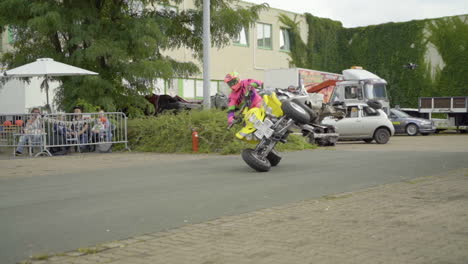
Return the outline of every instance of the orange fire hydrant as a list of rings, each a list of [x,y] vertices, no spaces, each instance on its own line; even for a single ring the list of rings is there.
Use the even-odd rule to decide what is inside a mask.
[[[194,129],[192,129],[193,133],[192,131],[192,148],[193,152],[198,152],[199,148],[199,139],[198,132]]]

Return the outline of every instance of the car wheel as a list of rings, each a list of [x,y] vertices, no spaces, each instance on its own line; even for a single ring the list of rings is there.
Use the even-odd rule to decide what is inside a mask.
[[[282,158],[279,154],[274,148],[267,156],[268,161],[270,162],[271,166],[277,166],[280,162]]]
[[[410,136],[415,136],[418,134],[419,130],[420,129],[416,126],[418,125],[413,124],[408,124],[406,127],[406,133]]]
[[[289,116],[292,119],[298,123],[303,124],[307,124],[309,123],[311,119],[309,114],[298,104],[294,102],[290,101],[283,101],[282,104],[282,109],[285,115]]]
[[[387,129],[383,128],[380,128],[376,130],[374,134],[374,140],[375,140],[377,144],[385,144],[389,141],[390,137],[390,133]]]
[[[375,140],[373,138],[369,138],[367,139],[363,139],[364,142],[369,144],[373,142],[371,141]]]
[[[269,160],[265,158],[266,159],[259,158],[253,149],[244,149],[242,153],[242,157],[245,162],[252,168],[259,172],[266,172],[270,170],[271,166],[270,162]]]

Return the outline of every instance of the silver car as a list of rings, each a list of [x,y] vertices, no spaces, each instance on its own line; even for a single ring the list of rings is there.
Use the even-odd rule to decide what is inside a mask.
[[[333,125],[339,135],[339,139],[350,140],[362,140],[369,144],[374,140],[379,144],[386,144],[395,132],[395,130],[392,124],[388,118],[385,112],[380,109],[377,110],[368,106],[366,103],[346,103],[346,117],[340,120],[338,120],[331,118],[325,118],[321,123],[325,125]]]
[[[413,117],[402,111],[395,109],[391,109],[389,117],[395,129],[396,133],[405,133],[411,136],[416,136],[419,132],[423,135],[428,135],[432,133],[435,133],[436,129],[434,122],[428,119]]]

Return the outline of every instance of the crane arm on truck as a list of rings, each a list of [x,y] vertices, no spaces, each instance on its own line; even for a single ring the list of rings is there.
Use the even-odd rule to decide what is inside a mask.
[[[313,86],[307,89],[307,92],[310,93],[315,93],[330,86],[335,86],[338,80],[327,80],[323,82]]]

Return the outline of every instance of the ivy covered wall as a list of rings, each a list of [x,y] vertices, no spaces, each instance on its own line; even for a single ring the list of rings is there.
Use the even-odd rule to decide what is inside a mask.
[[[305,14],[309,29],[309,35],[306,43],[301,43],[293,36],[296,41],[292,44],[303,47],[299,49],[292,48],[291,54],[292,64],[299,67],[331,72],[339,72],[353,65],[359,65],[387,80],[389,93],[392,105],[400,105],[404,107],[417,107],[418,96],[468,96],[468,16],[461,16],[436,19],[384,24],[355,28],[343,28],[341,22],[316,17],[310,14]],[[417,68],[413,70],[407,69],[402,66],[410,62],[418,64]],[[289,26],[294,28],[294,21],[282,21]]]

